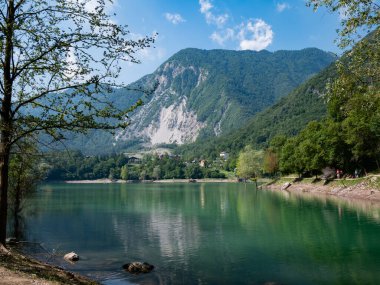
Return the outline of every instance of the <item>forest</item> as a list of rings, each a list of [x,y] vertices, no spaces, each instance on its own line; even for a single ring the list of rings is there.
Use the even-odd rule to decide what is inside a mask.
[[[189,162],[185,161],[179,156],[164,154],[145,154],[141,159],[134,157],[128,157],[126,154],[102,156],[86,156],[76,150],[75,152],[66,152],[51,154],[44,157],[43,162],[46,170],[45,175],[45,179],[49,181],[82,180],[86,180],[108,178],[112,180],[121,179],[126,181],[170,179],[189,179],[212,178],[225,178],[223,171],[227,166],[225,161],[219,160],[213,163],[201,162],[197,160]]]

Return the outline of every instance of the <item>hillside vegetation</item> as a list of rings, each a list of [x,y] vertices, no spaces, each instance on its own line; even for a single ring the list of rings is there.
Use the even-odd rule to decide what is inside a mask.
[[[326,115],[327,109],[325,102],[326,84],[331,81],[336,77],[336,68],[335,64],[331,64],[330,66],[308,80],[285,97],[281,98],[277,103],[257,114],[244,125],[232,131],[227,135],[207,140],[199,140],[193,144],[182,146],[178,151],[188,157],[217,157],[221,151],[227,151],[235,155],[247,145],[252,145],[256,148],[262,148],[266,147],[271,139],[277,135],[294,136],[308,124],[311,120],[319,120]]]

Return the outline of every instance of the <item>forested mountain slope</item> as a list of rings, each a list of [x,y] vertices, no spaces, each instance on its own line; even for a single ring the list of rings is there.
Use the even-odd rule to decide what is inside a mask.
[[[314,48],[310,48],[297,51],[279,51],[275,52],[259,51],[202,50],[190,48],[181,51],[174,55],[165,62],[152,74],[146,76],[124,89],[118,89],[111,96],[111,100],[118,102],[119,108],[128,108],[131,102],[141,97],[145,104],[130,115],[130,125],[127,129],[117,132],[115,136],[99,131],[94,131],[86,136],[79,135],[71,136],[66,142],[68,149],[78,149],[90,154],[117,152],[137,144],[149,147],[158,144],[175,143],[179,144],[190,143],[198,139],[206,139],[230,132],[240,127],[257,113],[270,106],[280,98],[286,95],[303,82],[327,66],[337,58],[334,54]],[[129,89],[139,89],[150,90],[155,86],[153,94],[147,95]]]
[[[293,91],[287,96],[280,99],[277,103],[257,114],[244,126],[233,131],[226,135],[211,139],[198,141],[192,144],[186,145],[180,148],[178,151],[188,157],[217,157],[221,151],[227,151],[236,154],[245,146],[250,144],[258,148],[265,146],[274,136],[279,135],[293,136],[306,126],[309,121],[322,119],[326,114],[326,106],[324,97],[326,84],[336,76],[336,70],[335,63],[331,65],[318,74],[307,81]]]

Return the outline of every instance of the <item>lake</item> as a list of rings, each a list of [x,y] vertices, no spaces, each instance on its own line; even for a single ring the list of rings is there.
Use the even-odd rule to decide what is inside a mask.
[[[250,184],[190,184],[56,184],[42,185],[28,203],[24,213],[23,225],[25,238],[31,242],[26,250],[39,258],[59,265],[71,271],[91,277],[107,285],[130,284],[373,284],[380,284],[380,209],[378,205],[363,201],[347,201],[331,198],[257,190]],[[146,261],[156,266],[154,272],[144,275],[132,275],[122,270],[122,264],[132,261]],[[62,255],[73,250],[80,255],[81,260],[73,265],[62,260]]]

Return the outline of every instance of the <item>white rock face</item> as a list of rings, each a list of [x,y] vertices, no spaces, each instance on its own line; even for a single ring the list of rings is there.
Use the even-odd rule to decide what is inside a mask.
[[[181,144],[194,142],[198,136],[200,131],[207,125],[198,120],[196,113],[188,108],[187,103],[188,94],[182,93],[181,90],[175,90],[171,83],[177,77],[181,76],[184,72],[189,71],[194,75],[195,79],[193,88],[196,88],[208,79],[208,71],[204,69],[198,69],[192,66],[185,67],[172,62],[169,62],[164,65],[155,77],[155,81],[158,82],[158,86],[151,98],[143,107],[137,109],[135,113],[131,115],[130,126],[124,131],[119,133],[115,136],[115,140],[127,140],[133,138],[143,138],[147,145],[152,145],[164,143],[174,143]]]
[[[208,71],[204,69],[200,69],[200,71],[196,87],[197,87],[205,81],[207,80],[208,76]]]
[[[152,144],[169,143],[174,143],[181,144],[195,141],[195,140],[198,135],[200,130],[204,127],[203,123],[197,121],[197,117],[195,113],[186,110],[186,99],[184,98],[178,106],[174,104],[166,108],[161,109],[159,120],[158,124],[153,124],[146,128],[144,132],[150,139]]]

